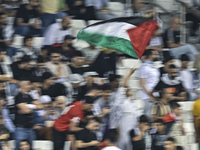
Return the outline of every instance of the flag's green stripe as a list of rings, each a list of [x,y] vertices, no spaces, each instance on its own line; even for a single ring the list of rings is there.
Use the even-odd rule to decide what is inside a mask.
[[[117,37],[111,36],[106,36],[102,34],[92,33],[81,31],[80,31],[77,36],[77,38],[88,42],[89,43],[91,43],[100,46],[110,49],[114,49],[115,50],[120,51],[129,55],[137,59],[138,57],[138,56],[135,51],[132,44],[129,40]]]

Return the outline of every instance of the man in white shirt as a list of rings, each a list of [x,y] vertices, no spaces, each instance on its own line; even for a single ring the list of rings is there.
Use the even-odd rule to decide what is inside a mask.
[[[155,68],[153,62],[158,60],[158,52],[150,49],[151,50],[146,50],[146,55],[147,59],[146,60],[142,65],[140,69],[140,84],[142,88],[141,94],[142,94],[141,96],[144,101],[145,105],[144,103],[144,114],[149,117],[152,117],[150,116],[153,104],[154,99],[150,96],[151,91],[152,91],[159,81],[160,72],[159,72],[158,68]]]
[[[194,101],[194,100],[198,99],[198,94],[200,94],[197,90],[195,90],[193,78],[193,76],[192,72],[188,69],[189,57],[185,54],[184,53],[181,57],[181,69],[180,74],[184,88],[186,89],[189,95],[189,99],[190,101]]]
[[[65,36],[67,35],[71,35],[71,32],[70,27],[71,21],[70,17],[67,16],[63,17],[63,18],[61,23],[55,23],[53,24],[49,27],[47,29],[44,35],[45,39],[44,40],[43,45],[52,45],[56,43],[63,43],[64,39]]]

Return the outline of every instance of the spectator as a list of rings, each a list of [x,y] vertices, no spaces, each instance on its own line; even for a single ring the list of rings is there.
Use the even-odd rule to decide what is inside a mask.
[[[161,119],[159,119],[154,122],[156,127],[156,132],[150,134],[152,134],[152,145],[151,150],[164,150],[164,144],[166,143],[164,143],[167,139],[169,137],[166,133],[165,131],[166,127],[166,126],[165,122]]]
[[[108,131],[109,127],[109,119],[110,107],[109,98],[111,91],[110,83],[109,85],[108,83],[103,85],[103,94],[101,98],[97,99],[94,103],[93,110],[93,114],[98,117],[102,119],[102,123],[97,133],[97,136],[98,140],[106,139],[105,138],[105,137]]]
[[[151,116],[150,116],[153,104],[154,99],[150,94],[150,93],[158,82],[159,82],[159,71],[158,69],[154,67],[153,62],[158,60],[158,52],[153,50],[146,50],[146,55],[147,59],[146,60],[142,65],[140,69],[140,84],[142,88],[142,98],[144,101],[144,114],[149,117],[151,118]]]
[[[118,115],[119,113],[119,121],[118,125],[120,137],[117,143],[120,149],[127,150],[131,150],[131,142],[129,137],[129,133],[133,128],[137,127],[137,121],[140,114],[136,105],[133,101],[131,97],[132,97],[132,93],[131,89],[127,87],[128,82],[131,76],[135,71],[137,69],[133,68],[125,79],[122,85],[123,86],[119,88],[117,93],[116,95],[116,99],[118,99],[114,105],[115,105],[115,108],[118,104],[118,109],[116,113],[115,111],[115,115]]]
[[[174,58],[171,56],[167,57],[166,57],[163,62],[164,66],[165,67],[161,67],[160,70],[160,78],[164,76],[162,75],[165,74],[169,73],[170,68],[169,67],[169,66],[174,64]]]
[[[95,9],[96,16],[98,20],[107,20],[112,19],[117,17],[113,14],[111,12],[109,8],[109,0],[96,0],[95,3],[95,7],[96,11]]]
[[[71,104],[73,102],[82,100],[82,99],[84,96],[85,92],[83,88],[84,84],[85,84],[84,79],[80,74],[71,74],[69,77],[69,81],[68,85],[66,82],[65,85],[67,85],[67,89],[68,93],[67,97],[69,98],[69,103]]]
[[[75,19],[82,19],[87,21],[90,20],[94,20],[96,19],[95,14],[94,8],[92,4],[92,6],[87,3],[87,1],[83,0],[66,0],[66,4],[67,3],[69,7],[69,11],[68,11],[70,15],[75,16]]]
[[[194,46],[187,44],[181,44],[180,37],[181,37],[180,33],[180,29],[181,22],[180,18],[174,17],[171,23],[171,24],[170,28],[167,29],[164,34],[163,39],[165,47],[166,48],[170,48],[170,53],[173,57],[179,59],[182,54],[186,54],[189,55],[191,61],[193,61],[195,60],[195,56],[199,54],[199,53]]]
[[[185,131],[183,125],[183,119],[181,113],[181,107],[177,102],[173,102],[171,105],[173,111],[164,117],[163,119],[166,123],[167,126],[166,131],[167,134],[172,137],[176,140],[176,144],[179,146],[183,146],[185,144],[182,141],[182,137],[185,133]]]
[[[198,94],[200,93],[196,90],[195,89],[193,77],[194,76],[190,70],[188,68],[189,62],[189,58],[186,54],[182,54],[180,60],[181,58],[181,66],[180,77],[182,78],[183,86],[187,91],[189,95],[189,101],[193,101],[197,99],[198,99]]]
[[[94,131],[98,130],[98,129],[100,125],[100,120],[97,118],[93,118],[89,120],[85,128],[78,133],[77,140],[76,142],[78,150],[98,150],[98,145],[100,144],[99,140],[98,142],[95,134]]]
[[[169,74],[164,74],[163,76],[155,87],[153,91],[152,90],[151,94],[155,99],[159,99],[152,95],[153,92],[157,92],[160,91],[164,88],[165,88],[170,91],[168,92],[173,95],[171,97],[170,99],[172,100],[181,101],[186,101],[187,99],[187,93],[186,93],[181,80],[179,76],[178,78],[178,70],[175,65],[170,65],[169,68],[170,68],[169,70]]]
[[[153,16],[155,14],[155,10],[148,10],[144,11],[144,1],[142,0],[133,0],[131,1],[132,5],[131,8],[125,9],[124,16],[127,17],[135,16],[137,17],[139,16],[148,17],[148,18]]]
[[[26,35],[24,38],[24,46],[16,52],[15,57],[14,55],[14,60],[16,60],[20,59],[26,55],[30,57],[33,62],[36,63],[36,61],[39,55],[41,55],[41,51],[39,49],[35,49],[33,46],[33,36],[31,35]]]
[[[58,115],[59,116],[63,115],[62,114],[69,102],[67,98],[68,97],[62,96],[58,96],[57,98],[56,96],[56,101],[54,103],[55,110]]]
[[[63,16],[62,22],[58,23],[56,23],[52,24],[49,28],[47,28],[44,34],[45,39],[44,40],[43,44],[44,46],[47,45],[52,45],[56,43],[63,43],[64,41],[64,37],[67,35],[71,35],[71,32],[70,27],[71,21],[70,17],[66,16],[64,18]]]
[[[12,42],[13,42],[13,38],[14,30],[12,25],[8,24],[8,15],[5,13],[0,13],[0,42],[1,47],[4,47],[1,45],[3,42],[6,46],[7,50],[7,55],[11,57],[15,54],[17,50],[16,48],[11,46]]]
[[[148,129],[149,131],[150,126],[149,128],[149,122],[148,117],[147,117],[144,115],[142,115],[141,117],[140,115],[138,127],[133,129],[130,131],[130,135],[132,143],[133,150],[145,150],[145,146],[146,148],[145,143],[144,134]]]
[[[117,94],[119,89],[120,80],[121,76],[120,75],[110,74],[108,79],[109,79],[111,85],[111,89],[112,93],[111,91],[110,102],[111,108],[110,117],[110,121],[109,125],[110,129],[117,128],[118,126],[119,120],[117,119],[119,119],[117,115],[116,116],[116,112],[118,112],[118,108],[119,109],[117,105],[115,105],[119,103],[118,102],[117,100],[121,100],[117,98]]]
[[[21,5],[17,12],[14,24],[15,29],[15,33],[20,35],[23,36],[28,35],[26,34],[37,35],[37,34],[41,35],[41,26],[39,22],[39,13],[37,9],[37,8],[39,5],[39,4],[38,0],[30,0],[27,4]]]
[[[42,80],[42,76],[44,72],[50,72],[50,70],[45,67],[45,64],[43,56],[39,55],[37,59],[37,64],[33,71],[33,76],[34,76],[40,79],[41,80]]]
[[[41,13],[43,13],[41,17],[43,30],[44,31],[46,31],[46,28],[50,25],[56,22],[56,14],[58,10],[59,2],[58,0],[42,0],[40,1],[41,11],[40,9]],[[44,36],[44,32],[43,33],[42,35]]]
[[[71,71],[69,67],[68,66],[68,65],[62,63],[61,60],[61,55],[59,49],[53,48],[52,48],[50,52],[50,60],[52,60],[46,63],[46,68],[48,68],[52,74],[57,78],[55,79],[66,78],[71,74]]]
[[[192,114],[194,118],[193,121],[195,129],[195,131],[196,137],[195,135],[196,139],[196,142],[199,143],[200,141],[200,130],[199,132],[200,126],[200,119],[199,121],[200,115],[200,99],[199,99],[195,101],[194,104],[192,111]]]
[[[170,137],[165,141],[165,147],[164,145],[165,150],[183,150],[183,148],[179,146],[176,146],[176,142],[174,138]]]
[[[31,61],[30,57],[25,55],[26,56],[22,57],[20,61],[15,62],[12,64],[11,65],[12,70],[13,74],[13,78],[16,80],[20,80],[24,78],[29,78],[29,80],[32,74],[32,70]]]
[[[67,63],[75,56],[76,50],[72,45],[73,44],[73,40],[76,38],[71,35],[67,35],[66,34],[65,39],[63,44],[55,44],[54,47],[57,47],[61,49],[62,61],[66,63]]]
[[[82,53],[80,51],[76,51],[75,55],[72,60],[72,61],[69,65],[70,68],[73,74],[77,73],[81,75],[88,70],[87,69],[87,68],[83,66],[85,62],[85,58],[84,58]]]
[[[5,13],[0,13],[0,42],[2,42],[6,43],[7,46],[11,44],[14,31],[12,26],[8,24],[7,18],[8,20],[8,15]]]
[[[60,83],[55,83],[55,78],[51,73],[47,72],[45,72],[45,74],[44,72],[42,76],[43,82],[43,83],[41,91],[42,95],[48,95],[54,100],[55,97],[60,96],[64,96],[68,93],[66,93],[66,89],[64,85]]]
[[[11,117],[10,116],[11,113],[9,109],[9,101],[7,99],[8,95],[7,94],[6,84],[4,82],[0,81],[0,104],[1,102],[0,107],[0,115],[2,112],[3,117],[4,125],[9,132],[10,133],[10,137],[12,140],[12,135],[14,134],[15,130],[15,126]]]
[[[31,90],[31,86],[30,81],[26,80],[22,80],[20,84],[20,92],[15,98],[15,126],[16,124],[15,136],[16,148],[14,149],[18,150],[20,142],[25,139],[28,139],[29,142],[32,146],[32,143],[35,138],[35,133],[33,129],[33,110],[42,109],[43,107],[37,102],[39,101],[34,101],[27,93]]]
[[[120,149],[116,146],[116,143],[119,137],[119,133],[118,133],[117,129],[110,129],[108,132],[107,142],[107,146],[101,150],[122,150]]]
[[[46,126],[48,127],[52,127],[54,122],[58,117],[58,115],[54,109],[51,99],[48,95],[44,95],[40,97],[40,103],[43,105],[44,109],[42,110],[40,110],[37,112],[39,116],[41,116],[44,120]]]
[[[81,50],[83,54],[83,55],[85,58],[86,64],[90,64],[89,65],[93,63],[96,59],[98,56],[100,52],[100,49],[96,48],[96,46],[92,44],[89,44],[91,45],[87,48],[85,48]]]
[[[7,142],[7,141],[9,137],[8,131],[7,130],[5,126],[4,118],[2,113],[5,106],[5,100],[4,98],[0,98],[0,149],[4,150],[3,149],[8,147]]]
[[[153,121],[158,120],[156,119],[161,119],[166,115],[172,112],[171,108],[169,104],[169,103],[171,99],[171,94],[168,92],[170,91],[166,89],[168,88],[163,88],[160,94],[161,95],[161,99],[154,104],[152,111],[152,117]]]
[[[22,140],[19,145],[19,150],[31,150],[31,146],[28,140]]]
[[[61,47],[62,51],[61,49],[62,61],[67,63],[67,62],[71,61],[71,59],[75,56],[76,52],[76,49],[72,46],[73,42],[73,40],[76,38],[70,35],[66,35],[65,38],[64,42]]]
[[[83,129],[78,127],[77,128],[78,123],[84,118],[84,111],[91,111],[91,110],[93,106],[93,98],[89,97],[88,96],[84,103],[80,101],[78,101],[74,103],[64,112],[63,113],[55,122],[53,129],[53,134],[54,150],[61,149],[63,149],[65,140],[66,138],[66,131],[77,132]],[[74,139],[72,142],[72,148],[76,147],[75,146],[74,143]]]

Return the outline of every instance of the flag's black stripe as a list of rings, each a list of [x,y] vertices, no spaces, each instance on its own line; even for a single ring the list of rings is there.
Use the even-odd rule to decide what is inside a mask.
[[[124,22],[135,25],[136,26],[137,26],[142,23],[153,19],[141,17],[122,17],[120,18],[115,18],[113,19],[100,22],[87,26],[86,28],[89,27],[101,24],[113,22]]]

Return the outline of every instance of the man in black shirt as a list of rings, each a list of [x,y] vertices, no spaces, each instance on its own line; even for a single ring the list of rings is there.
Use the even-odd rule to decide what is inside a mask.
[[[188,54],[190,58],[190,60],[194,61],[195,60],[195,56],[198,55],[198,52],[194,46],[187,44],[185,45],[181,43],[181,36],[180,31],[181,19],[176,17],[174,17],[171,23],[171,24],[170,28],[167,29],[164,34],[163,39],[165,48],[169,48],[170,50],[170,54],[167,54],[167,55],[171,55],[175,58],[177,59],[183,54]],[[166,56],[166,55],[165,53],[164,56]]]
[[[146,148],[145,144],[144,133],[150,128],[149,126],[149,122],[148,118],[144,115],[142,115],[141,117],[140,115],[139,123],[137,128],[131,130],[130,133],[131,140],[132,142],[133,150],[145,150],[145,146]]]
[[[24,5],[21,5],[17,12],[15,22],[14,21],[15,33],[24,36],[27,34],[31,34],[33,35],[37,34],[41,34],[41,27],[38,21],[39,14],[37,8],[39,5],[39,4],[38,0],[29,0],[29,3]]]
[[[75,55],[72,60],[72,61],[69,66],[73,74],[81,74],[81,75],[88,70],[84,67],[83,67],[85,59],[83,56],[82,52],[78,51],[77,52],[76,50]]]
[[[52,99],[53,101],[55,97],[60,96],[66,96],[67,94],[66,89],[64,85],[60,83],[55,83],[55,77],[49,72],[45,72],[45,74],[44,72],[42,76],[43,82],[42,89],[41,91],[42,95],[49,95]]]
[[[97,118],[93,118],[88,121],[88,123],[85,128],[78,133],[77,139],[76,143],[77,141],[77,148],[80,150],[98,150],[98,145],[100,144],[99,140],[98,142],[96,136],[94,132],[95,131],[99,128],[100,122],[101,121]]]
[[[38,101],[34,101],[28,94],[28,93],[31,89],[31,85],[30,81],[26,80],[24,80],[20,82],[20,92],[15,98],[15,121],[14,121],[16,128],[15,133],[15,137],[14,139],[16,143],[16,147],[15,150],[18,150],[19,148],[19,144],[22,140],[27,139],[32,146],[32,143],[35,138],[35,133],[33,129],[33,111],[36,110],[43,109],[43,106],[38,103]]]
[[[16,80],[20,80],[24,78],[30,78],[32,74],[32,70],[33,72],[32,68],[31,61],[30,57],[25,55],[25,56],[21,58],[22,59],[18,61],[13,63],[12,65],[11,63],[11,67],[13,74],[13,78]]]
[[[178,70],[175,65],[171,65],[169,66],[170,70],[169,68],[169,72],[168,74],[164,74],[157,85],[155,87],[153,91],[151,92],[152,97],[154,97],[154,98],[159,100],[159,98],[154,96],[153,95],[152,93],[156,92],[160,92],[163,88],[166,88],[170,94],[172,94],[172,96],[170,98],[170,100],[182,101],[186,101],[187,99],[187,93],[186,93],[184,88],[182,84],[181,78],[179,77],[178,76]]]
[[[174,138],[170,137],[165,141],[165,147],[164,145],[165,150],[182,150],[184,149],[180,146],[176,146],[176,143]]]

